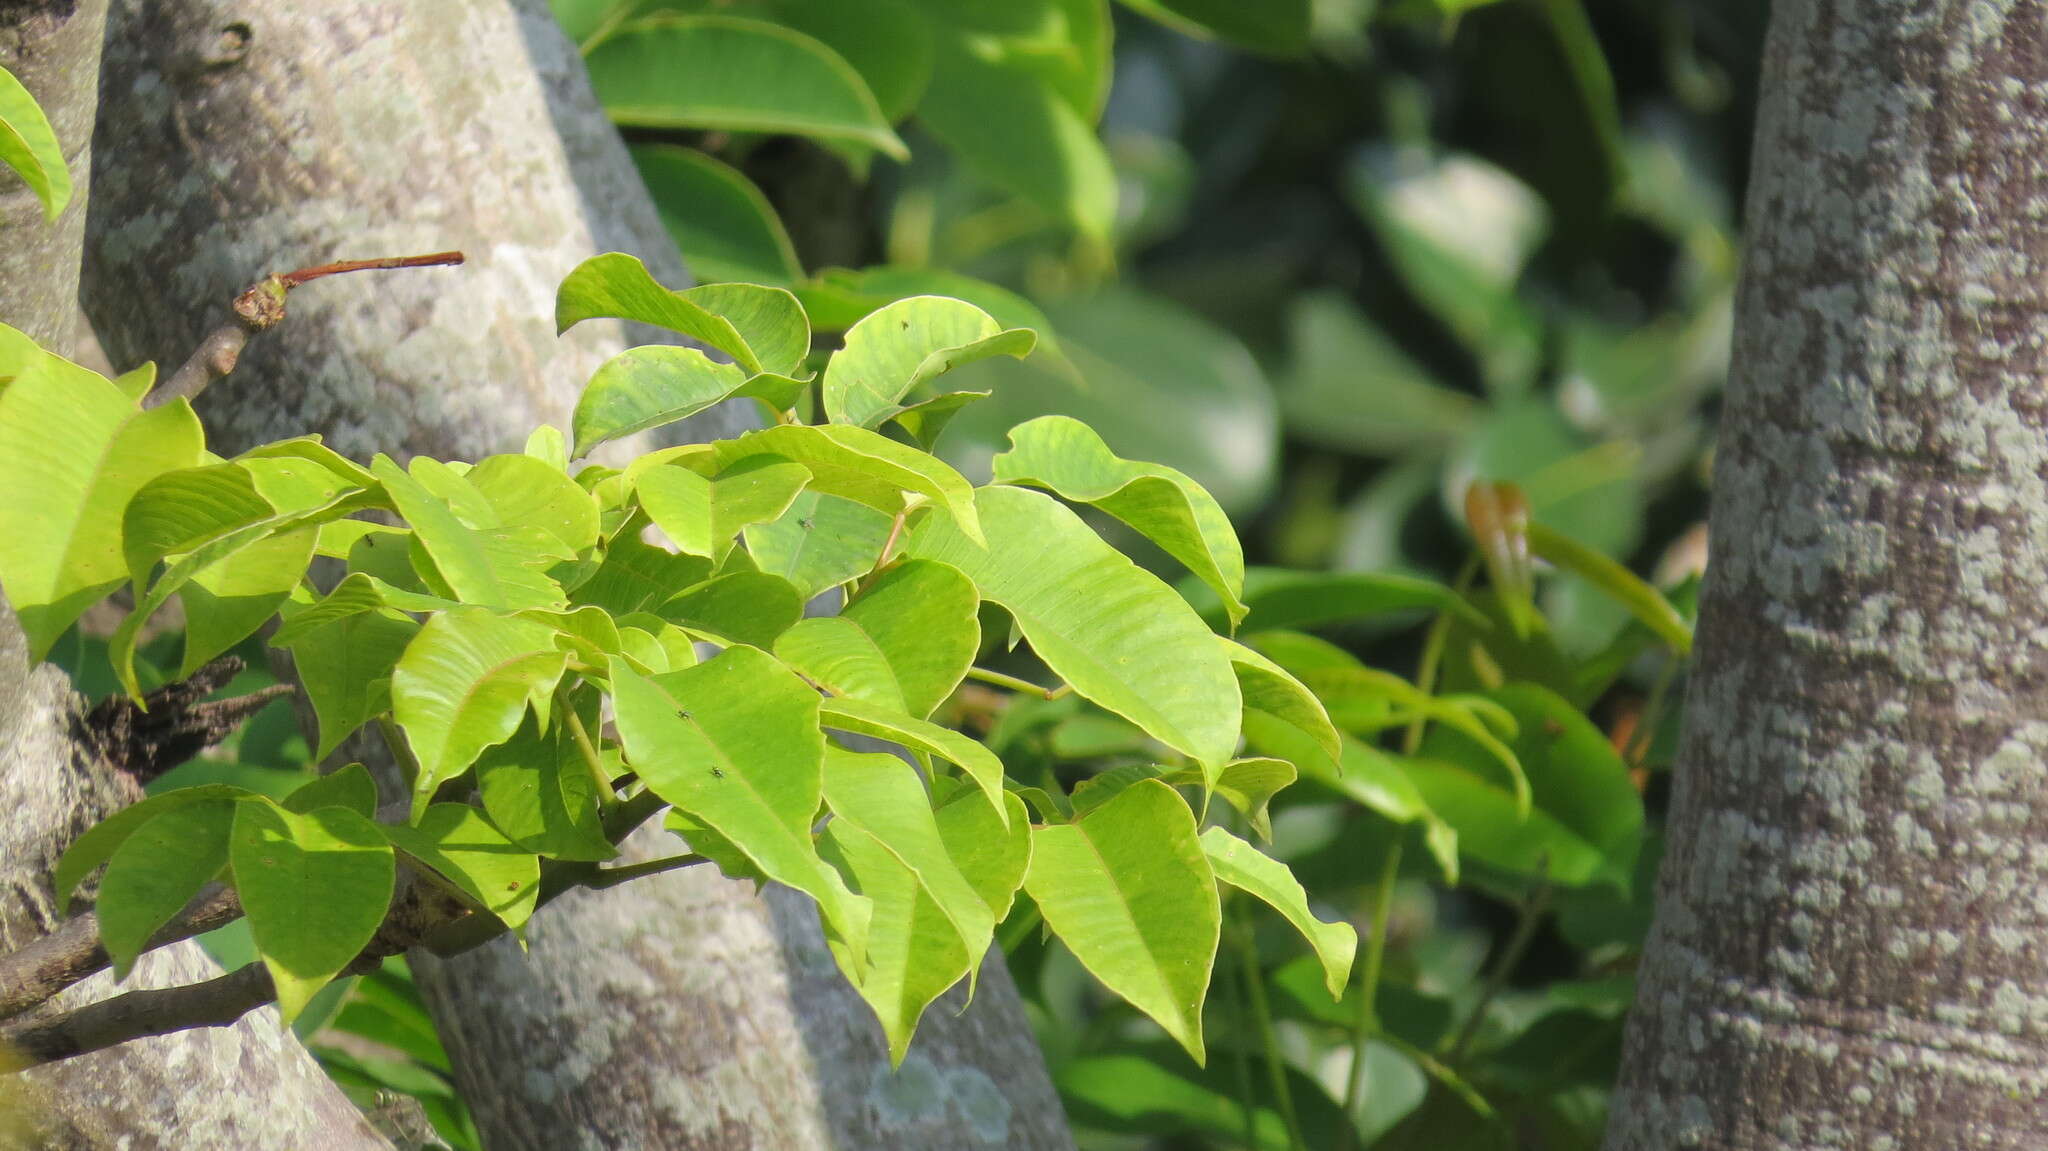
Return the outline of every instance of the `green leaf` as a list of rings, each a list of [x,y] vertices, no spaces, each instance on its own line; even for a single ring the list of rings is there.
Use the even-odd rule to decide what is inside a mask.
[[[250,470],[236,464],[224,463],[168,471],[141,485],[122,511],[122,545],[128,576],[138,588],[146,588],[156,564],[171,555],[188,552],[231,532],[273,517],[278,510],[258,493]]]
[[[558,727],[548,735],[539,734],[538,719],[528,716],[509,741],[483,751],[475,766],[483,806],[491,821],[523,848],[551,858],[576,861],[605,861],[618,853],[605,836],[599,816],[595,782],[571,736]]]
[[[1458,831],[1466,854],[1495,866],[1530,875],[1542,869],[1552,882],[1573,886],[1598,882],[1626,890],[1642,840],[1643,804],[1626,766],[1605,735],[1564,698],[1534,684],[1513,684],[1487,695],[1512,713],[1519,726],[1512,747],[1528,779],[1534,810],[1526,822],[1513,821],[1511,798],[1484,771],[1490,754],[1463,732],[1435,727],[1423,743],[1419,760],[1405,764],[1407,773],[1431,807]]]
[[[848,820],[834,820],[827,828],[823,845],[830,860],[873,905],[875,913],[863,962],[857,964],[839,948],[834,952],[848,980],[874,1010],[888,1043],[892,1067],[900,1065],[920,1016],[929,1004],[973,969],[973,961],[959,929],[914,870],[880,840]],[[967,895],[979,908],[982,904],[970,889]]]
[[[1310,690],[1284,668],[1259,652],[1224,638],[1223,644],[1237,678],[1246,713],[1259,712],[1300,731],[1331,760],[1341,756],[1341,738],[1323,705]]]
[[[285,809],[300,815],[323,807],[336,806],[347,808],[366,818],[375,818],[378,797],[376,784],[362,763],[351,763],[335,771],[319,776],[294,790],[281,803]]]
[[[314,528],[303,528],[254,542],[196,571],[179,592],[186,619],[183,653],[177,676],[182,679],[252,634],[268,622],[307,573],[317,533]]]
[[[1384,751],[1355,739],[1345,738],[1341,759],[1335,761],[1304,745],[1300,733],[1268,719],[1248,717],[1246,731],[1248,743],[1257,750],[1284,757],[1299,768],[1301,778],[1349,799],[1397,824],[1413,824],[1422,830],[1426,845],[1448,884],[1455,885],[1459,879],[1458,832],[1438,815],[1402,766]]]
[[[102,864],[108,862],[121,845],[138,829],[161,815],[189,804],[221,800],[234,800],[253,794],[244,789],[223,784],[208,784],[174,790],[148,797],[117,811],[85,830],[65,850],[57,862],[52,879],[53,893],[60,910],[68,906],[71,894],[81,882]]]
[[[46,221],[54,222],[68,205],[72,194],[72,182],[59,140],[39,105],[18,79],[5,68],[0,68],[0,162],[15,171],[28,185],[43,206]]]
[[[1564,570],[1579,575],[1612,597],[1680,656],[1690,655],[1692,644],[1692,628],[1683,615],[1662,593],[1621,565],[1542,524],[1530,524],[1526,533],[1530,549],[1538,556]]]
[[[935,724],[891,711],[864,700],[841,696],[824,699],[821,703],[820,723],[827,728],[893,741],[912,750],[927,753],[960,766],[977,784],[992,804],[1002,804],[1004,767],[996,755],[974,739]]]
[[[858,625],[885,658],[900,689],[905,712],[920,718],[926,717],[953,692],[963,678],[980,646],[979,599],[972,582],[957,568],[927,559],[897,562],[868,581],[843,610],[840,617]]]
[[[899,121],[916,107],[929,81],[933,51],[931,26],[913,6],[897,0],[780,0],[772,6],[778,21],[819,41],[843,57],[862,77],[889,123]]]
[[[776,520],[744,529],[748,551],[762,570],[791,581],[806,602],[826,589],[849,581],[873,569],[893,524],[893,516],[843,498],[806,490]]]
[[[914,767],[893,755],[855,752],[827,746],[824,770],[824,796],[835,817],[871,837],[915,877],[918,886],[950,923],[965,948],[965,961],[952,975],[956,981],[987,950],[995,927],[990,907],[959,870],[948,851]],[[893,1062],[899,1064],[918,1015],[930,998],[893,1013],[877,1003],[890,1043]],[[880,957],[871,947],[868,956],[870,966]],[[932,989],[932,998],[951,983]],[[901,985],[901,972],[890,981]]]
[[[636,530],[615,536],[608,545],[602,562],[594,574],[574,590],[573,604],[599,606],[617,617],[652,609],[676,595],[678,591],[699,584],[712,575],[712,563],[703,557],[676,554],[642,540]]]
[[[634,467],[627,474],[642,507],[676,547],[686,553],[722,561],[735,536],[747,526],[774,521],[783,514],[808,482],[811,474],[803,466],[762,457],[741,463],[715,477],[706,477],[683,466]]]
[[[27,637],[30,657],[38,660],[79,615],[127,576],[119,529],[123,509],[144,483],[167,471],[199,464],[204,435],[189,405],[180,400],[146,411],[107,379],[50,355],[30,359],[0,391],[0,460],[6,460],[10,476],[7,498],[0,500],[0,581]],[[20,335],[7,327],[0,334]]]
[[[1020,797],[1006,792],[1000,808],[992,805],[977,791],[963,789],[937,809],[935,816],[948,853],[988,906],[996,924],[1006,919],[1024,878],[1031,855],[1032,836],[1029,815]]]
[[[235,884],[259,952],[274,981],[281,1013],[287,1021],[293,1020],[317,991],[351,962],[373,938],[390,905],[395,878],[395,859],[377,825],[345,808],[327,807],[300,816],[263,799],[249,798],[237,804],[229,853]]]
[[[1032,856],[1024,885],[1052,929],[1097,979],[1161,1025],[1199,1063],[1205,1062],[1201,1012],[1220,935],[1220,907],[1214,874],[1198,838],[1193,814],[1172,788],[1156,780],[1144,780],[1072,823],[1033,829]]]
[[[992,316],[1005,329],[1027,328],[1039,333],[1038,353],[1057,350],[1047,315],[1027,299],[1000,286],[954,272],[935,268],[881,265],[855,269],[833,267],[821,269],[810,281],[794,289],[816,329],[823,331],[845,331],[876,310],[898,300],[916,296],[941,296],[966,301]]]
[[[546,531],[572,553],[583,552],[599,542],[600,516],[595,500],[556,466],[525,453],[487,456],[462,477],[488,502],[495,514],[488,527],[526,526]]]
[[[601,443],[685,419],[741,392],[749,378],[739,366],[715,362],[695,348],[666,345],[651,345],[627,349],[603,363],[581,393],[572,421],[576,457],[586,456]]]
[[[394,714],[419,765],[420,777],[414,781],[414,814],[417,818],[442,783],[459,775],[487,748],[511,738],[528,708],[542,711],[565,669],[568,656],[554,645],[554,629],[528,620],[500,617],[484,609],[464,607],[434,615],[407,647],[393,671],[390,689]]]
[[[1011,450],[996,456],[991,464],[996,482],[1043,487],[1070,501],[1092,504],[1136,530],[1187,567],[1218,595],[1234,631],[1248,610],[1240,598],[1245,581],[1242,549],[1224,510],[1199,484],[1173,468],[1121,459],[1086,425],[1065,416],[1043,416],[1010,430]]]
[[[1399,612],[1430,610],[1453,612],[1484,626],[1484,617],[1451,588],[1432,580],[1388,573],[1332,573],[1254,567],[1246,572],[1245,597],[1252,623],[1261,630],[1292,629],[1370,618]],[[1220,606],[1205,609],[1204,616],[1221,622],[1224,616]]]
[[[564,279],[557,293],[556,318],[558,333],[592,318],[616,318],[649,324],[686,335],[730,356],[745,376],[765,372],[788,374],[798,370],[809,351],[809,329],[800,303],[786,290],[751,284],[714,284],[678,291],[661,286],[638,258],[622,253],[605,253],[585,260]]]
[[[1215,784],[1215,793],[1244,816],[1257,834],[1267,841],[1273,839],[1268,808],[1273,796],[1296,780],[1299,771],[1291,761],[1277,758],[1251,757],[1234,760],[1225,766]],[[1178,784],[1200,783],[1199,772],[1185,770],[1166,776],[1168,782]]]
[[[543,570],[562,559],[574,558],[552,534],[533,526],[482,528],[465,523],[451,502],[436,494],[381,453],[373,460],[372,470],[412,528],[415,540],[431,561],[434,570],[459,599],[470,604],[504,610],[559,608],[567,603],[561,589]],[[456,487],[489,513],[490,506],[474,488]],[[460,486],[462,477],[449,475],[448,480]]]
[[[374,608],[335,616],[323,622],[299,626],[319,605],[289,613],[276,641],[291,651],[295,670],[317,718],[319,739],[313,758],[321,761],[362,725],[390,707],[390,676],[404,650],[420,630],[420,625],[398,611]],[[361,590],[376,595],[365,577],[349,576],[322,604]]]
[[[1349,923],[1320,921],[1309,909],[1307,893],[1286,865],[1264,854],[1221,827],[1210,827],[1199,836],[1202,848],[1219,880],[1254,896],[1275,909],[1309,941],[1324,969],[1325,985],[1332,997],[1343,996],[1357,947],[1357,932]]]
[[[218,877],[227,864],[229,833],[238,803],[225,797],[183,804],[164,811],[138,826],[112,853],[95,908],[102,941],[113,963],[116,980],[125,979],[137,958],[145,951],[150,937],[177,915],[204,886]]]
[[[836,53],[809,36],[768,22],[712,15],[637,20],[601,42],[585,57],[593,86],[614,122],[626,127],[703,129],[794,134],[874,148],[897,160],[908,159],[908,149],[894,133],[860,75]]]
[[[1004,330],[998,322],[973,304],[937,296],[918,296],[890,303],[861,320],[847,332],[843,348],[831,357],[822,379],[825,414],[834,422],[873,428],[904,411],[903,400],[923,385],[957,366],[1001,354],[1023,359],[1035,344],[1035,333],[1021,329]]]
[[[1229,661],[1201,621],[1172,590],[1105,543],[1071,511],[1045,495],[1022,488],[996,486],[978,491],[977,505],[991,544],[983,549],[940,516],[925,519],[913,533],[905,554],[952,564],[971,579],[983,597],[1011,613],[1036,654],[1082,696],[1138,724],[1152,736],[1200,761],[1211,778],[1231,757],[1238,739],[1239,696]]]
[[[654,679],[641,676],[618,659],[611,666],[617,724],[628,762],[652,792],[729,840],[768,877],[811,895],[856,964],[862,959],[872,904],[849,891],[838,874],[819,858],[810,834],[821,800],[825,740],[818,726],[819,697],[814,691],[763,651],[734,645],[703,664]]]
[[[785,425],[747,433],[737,439],[718,442],[713,452],[687,458],[691,466],[717,474],[748,458],[765,455],[778,456],[806,467],[812,473],[811,490],[847,499],[892,516],[907,509],[906,492],[927,498],[950,516],[971,541],[983,540],[972,487],[957,471],[935,458],[868,429],[841,425],[815,426]]]
[[[1194,35],[1219,37],[1254,51],[1277,54],[1296,54],[1307,49],[1312,21],[1311,0],[1123,0],[1127,7]]]
[[[656,609],[665,618],[684,627],[710,633],[729,641],[765,648],[772,647],[776,638],[802,618],[804,600],[788,581],[766,572],[736,571],[699,584]]]
[[[633,145],[631,156],[655,203],[663,223],[692,273],[706,283],[733,281],[778,285],[794,284],[804,274],[792,242],[767,197],[739,171],[695,149],[665,144]]]
[[[775,639],[774,654],[807,680],[836,695],[857,698],[893,713],[906,710],[895,672],[874,640],[855,622],[842,617],[818,617],[801,620]]]
[[[978,175],[1096,241],[1109,239],[1117,204],[1116,175],[1090,120],[1032,70],[1013,61],[992,60],[976,50],[976,39],[949,29],[938,40],[931,85],[918,113],[919,122]]]
[[[515,932],[522,928],[535,908],[540,880],[537,856],[518,847],[471,805],[441,802],[428,807],[414,826],[384,825],[381,829],[394,847],[448,881],[475,907],[490,913]]]
[[[1642,482],[1637,476],[1637,448],[1625,442],[1591,445],[1548,397],[1530,397],[1496,407],[1472,430],[1446,462],[1442,490],[1450,497],[1461,496],[1469,482],[1478,479],[1515,483],[1525,491],[1533,522],[1547,525],[1583,545],[1611,556],[1624,556],[1634,549],[1642,533]],[[1456,519],[1458,509],[1447,505],[1446,510]]]

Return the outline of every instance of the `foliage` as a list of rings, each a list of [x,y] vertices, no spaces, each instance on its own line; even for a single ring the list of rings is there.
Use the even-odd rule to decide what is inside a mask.
[[[1233,840],[1198,840],[1198,816],[1238,765],[1240,689],[1229,648],[1168,585],[1120,555],[1051,495],[1003,483],[976,488],[935,458],[875,429],[893,424],[913,436],[955,362],[1028,352],[1032,339],[962,302],[921,296],[878,309],[811,381],[778,349],[808,346],[807,319],[793,295],[771,289],[667,292],[636,261],[601,255],[566,278],[557,309],[564,325],[607,314],[722,338],[729,365],[690,348],[631,348],[597,371],[577,408],[575,453],[738,395],[757,399],[771,425],[731,440],[660,450],[619,466],[571,463],[561,435],[542,428],[523,452],[470,463],[344,459],[305,436],[222,459],[206,452],[186,400],[145,409],[140,390],[77,368],[8,331],[0,435],[19,445],[8,486],[32,509],[0,545],[0,580],[33,628],[38,653],[125,576],[137,606],[107,644],[115,679],[140,698],[137,640],[155,609],[180,599],[187,668],[279,621],[272,643],[295,654],[325,751],[369,723],[390,739],[403,793],[381,813],[370,774],[353,764],[281,797],[225,781],[157,793],[86,831],[61,859],[54,883],[64,899],[104,863],[96,907],[118,972],[210,881],[233,887],[286,1019],[297,1018],[385,929],[400,870],[504,930],[520,933],[542,890],[581,874],[636,823],[665,809],[697,850],[732,874],[779,881],[813,896],[840,967],[876,1010],[900,1061],[924,1007],[975,967],[1021,887],[1078,955],[1203,1059],[1200,1013],[1219,936],[1219,883],[1246,887],[1290,914],[1341,982],[1356,940],[1350,926],[1315,920],[1283,867]],[[1030,818],[988,750],[925,717],[976,669],[981,603],[1008,614],[1036,657],[1074,691],[1154,736],[1157,774],[1110,801]],[[748,537],[792,517],[801,533],[827,499],[873,513],[858,565],[817,579],[847,594],[845,614],[798,625],[806,593],[757,565]],[[1182,476],[1167,500],[1125,500],[1116,511],[1134,531],[1190,548],[1233,599],[1243,576],[1212,561],[1237,546],[1217,514],[1195,536],[1187,510],[1214,502]],[[1045,438],[1024,427],[1038,485],[1100,499],[1086,469],[1155,476],[1084,438]],[[1276,665],[1262,665],[1261,701],[1319,732],[1328,726],[1312,697]],[[888,739],[901,755],[856,752],[829,732]],[[804,424],[791,408],[814,390],[833,423]],[[342,562],[325,590],[310,574],[316,555]]]
[[[5,68],[0,68],[0,164],[10,169],[26,183],[38,199],[48,220],[54,221],[66,207],[72,194],[72,184],[61,146],[44,112],[17,78]]]

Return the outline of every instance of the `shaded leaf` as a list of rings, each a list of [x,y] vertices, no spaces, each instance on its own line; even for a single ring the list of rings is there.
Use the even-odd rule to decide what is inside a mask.
[[[235,818],[236,801],[225,798],[213,798],[178,805],[155,815],[129,834],[112,854],[95,907],[102,941],[113,963],[116,980],[125,978],[155,932],[176,916],[205,885],[216,879],[227,865],[229,833]]]
[[[791,284],[802,276],[802,269],[789,236],[765,195],[737,170],[693,148],[662,144],[632,146],[631,156],[654,201],[664,225],[692,273],[707,283],[734,281],[778,285]]]
[[[454,803],[431,804],[413,826],[387,824],[381,828],[393,846],[452,884],[472,905],[491,914],[515,931],[521,929],[535,908],[540,883],[537,856],[520,849],[470,805]]]

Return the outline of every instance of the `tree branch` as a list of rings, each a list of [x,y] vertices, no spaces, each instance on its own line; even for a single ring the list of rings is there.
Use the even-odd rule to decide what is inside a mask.
[[[106,761],[138,780],[146,783],[216,743],[271,701],[291,695],[297,689],[283,683],[230,699],[202,703],[205,697],[225,685],[245,667],[241,657],[224,656],[203,666],[190,677],[149,693],[140,704],[124,695],[109,696],[89,712],[83,722],[85,738]]]
[[[0,1020],[6,1020],[30,1010],[110,965],[111,959],[104,947],[96,914],[89,911],[65,921],[58,929],[0,958]],[[227,924],[243,914],[238,897],[232,889],[217,884],[201,894],[185,911],[152,936],[145,950],[161,948]]]

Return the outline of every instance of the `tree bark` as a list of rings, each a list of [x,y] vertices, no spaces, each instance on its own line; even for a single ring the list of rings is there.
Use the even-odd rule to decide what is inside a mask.
[[[118,364],[188,348],[207,324],[191,309],[225,300],[259,274],[328,258],[464,248],[472,261],[461,270],[347,276],[293,293],[291,319],[244,354],[243,365],[201,404],[231,447],[314,429],[345,453],[404,450],[465,457],[515,447],[536,421],[564,421],[583,380],[624,341],[618,325],[583,324],[559,341],[551,325],[554,284],[583,257],[613,248],[639,254],[664,283],[686,284],[685,272],[580,65],[541,0],[308,4],[277,0],[116,0],[109,39],[100,150],[126,161],[98,183],[85,285],[88,308]],[[489,1147],[505,1148],[1071,1147],[1062,1115],[1013,988],[992,968],[974,1008],[956,1021],[935,1010],[915,1069],[890,1079],[878,1025],[830,969],[808,906],[777,915],[774,902],[696,868],[558,901],[533,920],[527,956],[507,943],[444,962],[417,954],[414,967]],[[244,29],[236,60],[195,66],[230,24]]]
[[[1610,1148],[2038,1148],[2048,1144],[2048,681],[2048,249],[2048,12],[2038,0],[1925,0],[1916,4],[1780,0],[1767,47],[1732,381],[1716,458],[1709,567],[1655,926],[1648,943],[1606,1145]]]
[[[62,147],[75,186],[74,199],[54,224],[47,222],[39,199],[11,169],[0,168],[0,317],[47,347],[67,349],[75,332],[80,250],[87,217],[85,201],[90,167],[98,69],[107,0],[0,0],[0,65],[17,77],[43,108]]]

